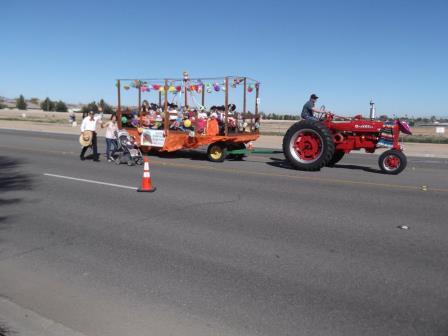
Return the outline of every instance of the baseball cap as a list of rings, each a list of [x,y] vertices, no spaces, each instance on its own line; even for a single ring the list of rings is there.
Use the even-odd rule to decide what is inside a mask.
[[[312,99],[318,99],[319,97],[315,94],[314,93],[309,97]]]

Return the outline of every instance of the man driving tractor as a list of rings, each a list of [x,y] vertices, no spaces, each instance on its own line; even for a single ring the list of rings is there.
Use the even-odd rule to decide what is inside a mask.
[[[315,108],[315,103],[319,97],[313,93],[310,97],[309,101],[306,102],[303,107],[301,115],[302,119],[309,120],[313,120],[317,121],[318,119],[312,114],[315,113],[321,113],[325,111]]]

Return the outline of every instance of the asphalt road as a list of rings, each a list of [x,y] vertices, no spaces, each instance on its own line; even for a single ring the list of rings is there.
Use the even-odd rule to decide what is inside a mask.
[[[126,187],[138,187],[143,168],[79,159],[79,146],[75,136],[0,130],[0,295],[23,307],[86,335],[389,335],[448,335],[448,219],[448,160],[410,158],[408,169],[399,176],[389,176],[378,173],[377,157],[373,155],[349,155],[337,167],[311,173],[291,170],[281,155],[253,155],[242,162],[230,161],[219,164],[207,162],[202,152],[190,152],[150,157],[152,179],[158,190],[152,194],[138,193]],[[121,187],[77,181],[43,174],[50,174],[115,184]],[[409,230],[398,229],[400,225],[408,226]]]

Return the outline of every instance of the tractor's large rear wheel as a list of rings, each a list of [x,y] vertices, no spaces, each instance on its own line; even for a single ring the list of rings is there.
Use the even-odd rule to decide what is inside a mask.
[[[336,150],[333,155],[329,162],[328,161],[327,166],[331,167],[333,166],[340,161],[344,157],[345,153],[345,152],[340,150]]]
[[[297,169],[309,171],[313,171],[318,170],[329,163],[333,156],[335,151],[335,147],[331,132],[322,123],[314,121],[302,120],[289,128],[283,140],[283,149],[285,156],[290,163]]]

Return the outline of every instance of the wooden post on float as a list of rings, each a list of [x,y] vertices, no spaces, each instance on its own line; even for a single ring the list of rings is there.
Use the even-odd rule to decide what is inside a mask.
[[[122,117],[121,112],[121,85],[120,80],[117,80],[117,96],[118,100],[117,111],[116,116],[117,114],[117,120],[118,128],[120,129],[122,128],[121,117]]]
[[[187,80],[184,80],[184,105],[186,109],[188,105],[188,90],[187,86],[188,84]]]
[[[246,97],[247,99],[246,95],[247,89],[246,76],[244,79],[244,83],[243,87],[244,91],[243,100],[243,112],[245,115],[246,111]]]
[[[206,90],[204,85],[202,85],[202,90],[201,103],[204,108],[205,105],[205,90]]]
[[[257,81],[255,84],[256,93],[255,106],[255,112],[254,124],[253,126],[255,131],[255,120],[257,119],[259,111],[259,84]]]
[[[256,92],[255,109],[255,115],[258,115],[258,107],[259,103],[258,105],[259,97],[259,83],[255,83]]]
[[[142,81],[138,80],[138,86],[137,84],[138,94],[138,116],[140,119],[141,115],[141,82]]]
[[[228,77],[226,77],[225,80],[225,134],[227,137],[228,133]]]
[[[161,98],[162,100],[161,96],[161,92],[159,89],[158,93],[159,97],[159,105],[158,103],[160,109],[162,106],[161,107],[162,103],[161,105]]]
[[[164,88],[164,94],[165,98],[164,107],[164,121],[165,119],[164,125],[164,129],[166,135],[168,132],[169,126],[169,122],[168,103],[168,81],[169,80],[165,79]]]

